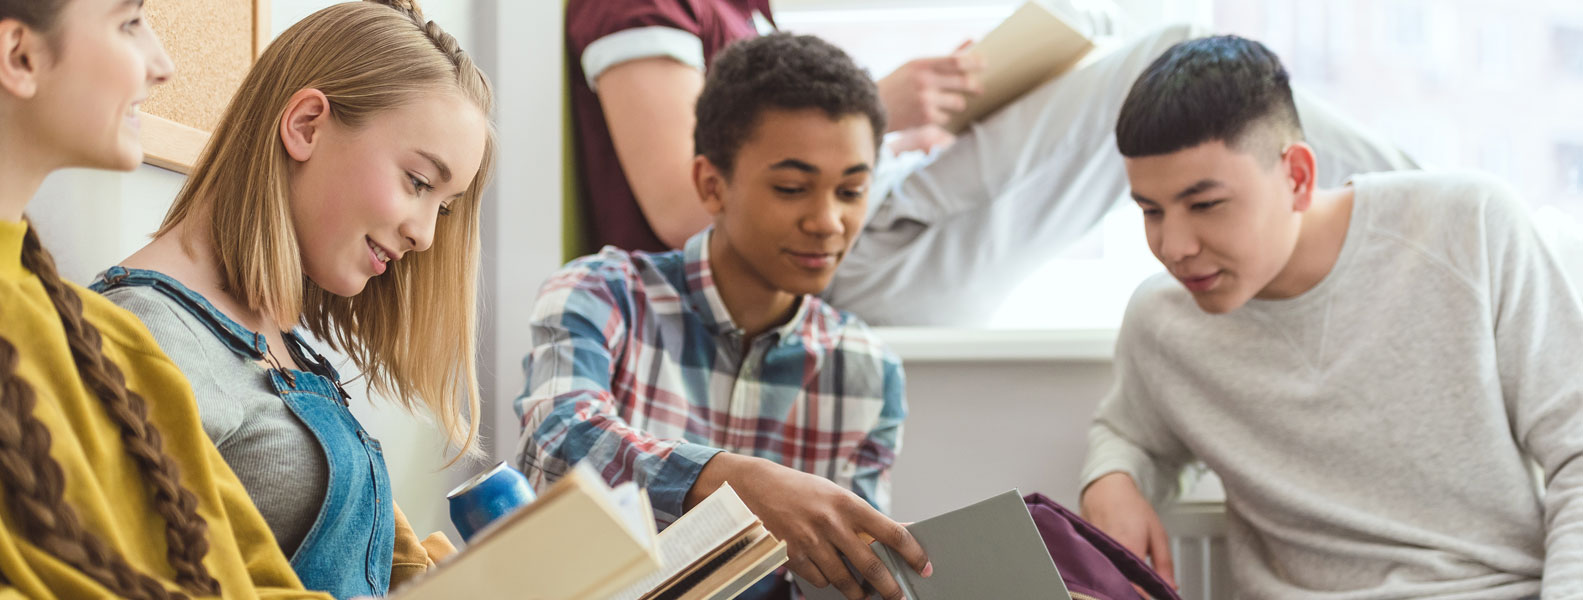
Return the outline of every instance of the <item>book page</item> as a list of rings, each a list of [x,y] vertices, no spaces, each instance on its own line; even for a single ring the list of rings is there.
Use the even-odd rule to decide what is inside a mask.
[[[687,600],[730,600],[763,578],[768,576],[787,561],[787,545],[760,528],[762,533],[755,542],[736,557],[721,566],[690,589],[681,597]]]
[[[607,495],[615,506],[616,511],[635,538],[648,540],[655,538],[654,519],[645,493],[631,480],[609,491]]]
[[[612,597],[621,600],[635,600],[681,573],[698,560],[713,553],[715,549],[731,541],[758,522],[758,518],[741,501],[729,484],[723,484],[720,489],[693,508],[659,534],[656,541],[661,557],[661,569],[656,573],[639,581]]]

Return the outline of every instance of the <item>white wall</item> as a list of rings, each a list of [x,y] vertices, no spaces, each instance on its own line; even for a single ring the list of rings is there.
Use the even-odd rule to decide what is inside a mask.
[[[86,284],[97,274],[144,245],[161,221],[170,202],[186,179],[180,174],[143,164],[134,174],[78,169],[60,171],[48,177],[30,205],[28,212],[46,246],[50,248],[63,275],[76,282]]]
[[[910,361],[906,363],[910,415],[905,425],[903,449],[892,472],[893,516],[903,522],[919,520],[1017,487],[1023,494],[1040,492],[1069,507],[1077,507],[1079,473],[1086,451],[1087,430],[1095,407],[1109,389],[1112,376],[1109,362],[1002,361],[998,362],[959,361],[945,362]]]

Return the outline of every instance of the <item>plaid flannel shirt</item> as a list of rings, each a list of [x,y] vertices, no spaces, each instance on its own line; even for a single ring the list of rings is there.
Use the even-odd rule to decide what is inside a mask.
[[[537,489],[555,481],[579,460],[591,463],[612,486],[632,479],[647,490],[658,519],[666,524],[682,514],[684,498],[706,462],[720,450],[754,456],[827,478],[850,489],[883,512],[889,508],[889,470],[899,449],[906,408],[901,364],[858,318],[831,308],[815,296],[804,296],[790,322],[749,340],[732,321],[715,287],[707,250],[710,230],[690,238],[684,250],[663,253],[627,252],[611,247],[568,264],[543,286],[534,310],[532,353],[523,361],[528,377],[527,391],[514,403],[524,431],[517,461]]]

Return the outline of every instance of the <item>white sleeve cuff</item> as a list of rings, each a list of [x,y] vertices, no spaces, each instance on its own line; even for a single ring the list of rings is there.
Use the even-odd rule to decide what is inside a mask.
[[[605,70],[622,63],[643,58],[666,57],[703,71],[705,67],[702,41],[696,35],[676,28],[661,26],[651,26],[620,31],[598,39],[585,48],[582,54],[581,63],[589,87],[597,92],[596,80]]]

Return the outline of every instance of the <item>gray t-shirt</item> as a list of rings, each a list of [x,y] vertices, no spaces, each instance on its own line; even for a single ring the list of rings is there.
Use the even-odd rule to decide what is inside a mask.
[[[120,287],[104,293],[107,298],[141,318],[159,344],[191,382],[204,429],[245,488],[288,557],[296,551],[316,519],[328,490],[328,460],[314,435],[275,392],[265,367],[232,351],[197,318],[168,297],[148,287]],[[272,348],[277,356],[285,356],[283,348]]]
[[[1102,404],[1091,432],[1083,484],[1109,472],[1128,472],[1158,506],[1175,495],[1183,466],[1199,459],[1225,482],[1232,574],[1240,597],[1296,599],[1441,598],[1514,598],[1541,592],[1545,599],[1583,596],[1583,379],[1577,358],[1583,339],[1583,309],[1550,248],[1540,242],[1526,209],[1504,184],[1476,176],[1413,173],[1358,176],[1352,218],[1337,264],[1318,286],[1293,299],[1254,302],[1222,316],[1204,313],[1180,284],[1164,274],[1141,285],[1128,307],[1117,345],[1115,388]],[[1530,457],[1544,469],[1543,493],[1531,476]]]

